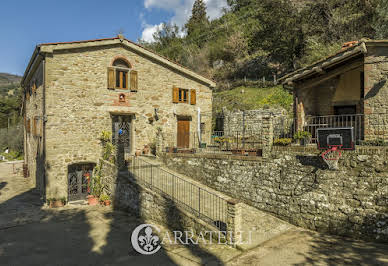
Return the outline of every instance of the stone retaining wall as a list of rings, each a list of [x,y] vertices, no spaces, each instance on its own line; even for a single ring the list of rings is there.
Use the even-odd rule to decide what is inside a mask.
[[[114,207],[121,210],[126,211],[145,220],[152,220],[158,223],[166,226],[171,230],[189,231],[192,230],[194,234],[207,231],[219,231],[216,227],[204,222],[195,215],[182,208],[169,198],[161,194],[156,192],[142,184],[138,183],[133,177],[129,177],[129,172],[118,172],[116,166],[106,161],[102,161],[102,181],[105,186],[105,192],[112,198]],[[235,230],[234,224],[236,211],[233,204],[228,205],[228,216],[229,230]]]
[[[244,127],[247,134],[253,133],[260,134],[263,129],[262,126],[262,120],[267,117],[271,117],[275,120],[282,117],[286,117],[286,111],[283,109],[263,109],[240,111],[241,110],[235,111],[228,111],[225,107],[223,110],[223,126],[224,124],[223,130],[225,134],[233,135],[236,132],[242,132]]]
[[[219,155],[173,154],[164,154],[163,159],[165,164],[170,168],[182,173],[190,173],[190,177],[201,182],[206,185],[257,208],[269,212],[282,219],[303,227],[314,230],[352,237],[378,241],[388,242],[388,159],[380,153],[386,154],[385,150],[365,148],[361,151],[351,152],[345,152],[339,163],[339,171],[329,171],[319,156],[319,151],[312,148],[303,151],[291,149],[283,148],[273,149],[271,157],[266,159],[254,157],[239,157]]]

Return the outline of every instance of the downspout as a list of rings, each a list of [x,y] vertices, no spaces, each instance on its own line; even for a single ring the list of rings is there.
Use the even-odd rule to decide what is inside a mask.
[[[201,111],[199,106],[197,110],[198,114],[197,123],[198,137],[199,145],[198,144],[199,148],[201,144]]]
[[[46,131],[45,131],[47,119],[46,112],[46,79],[45,75],[46,75],[45,55],[43,55],[42,65],[43,69],[42,71],[43,73],[42,84],[43,82],[42,102],[43,107],[42,108],[42,142],[43,146],[42,150],[43,174],[43,197],[45,202],[46,200]]]

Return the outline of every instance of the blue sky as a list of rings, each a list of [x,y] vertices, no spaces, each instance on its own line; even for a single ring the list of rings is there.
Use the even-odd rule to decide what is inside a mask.
[[[83,40],[101,38],[115,37],[119,31],[123,31],[126,38],[135,41],[141,38],[148,41],[152,41],[152,34],[162,22],[171,22],[181,26],[185,23],[190,15],[194,0],[85,0],[18,0],[1,0],[0,13],[0,72],[3,72],[22,75],[36,44],[40,43]],[[226,0],[204,0],[207,5],[208,16],[212,19],[221,16],[222,8],[226,7]]]

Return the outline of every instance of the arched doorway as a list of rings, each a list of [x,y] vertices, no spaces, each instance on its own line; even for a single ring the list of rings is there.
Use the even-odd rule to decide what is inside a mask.
[[[93,170],[96,164],[94,163],[75,163],[77,164],[72,164],[68,166],[68,201],[85,200],[87,195],[91,191],[89,186],[91,178],[92,178]]]

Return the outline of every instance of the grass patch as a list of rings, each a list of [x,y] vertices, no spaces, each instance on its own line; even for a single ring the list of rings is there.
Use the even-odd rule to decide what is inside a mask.
[[[251,110],[265,108],[284,108],[289,113],[291,113],[292,109],[293,98],[292,94],[287,91],[281,86],[277,86],[265,88],[249,87],[245,87],[241,86],[227,91],[218,92],[214,93],[214,98],[213,107],[215,114],[221,111],[223,106],[230,110]]]

